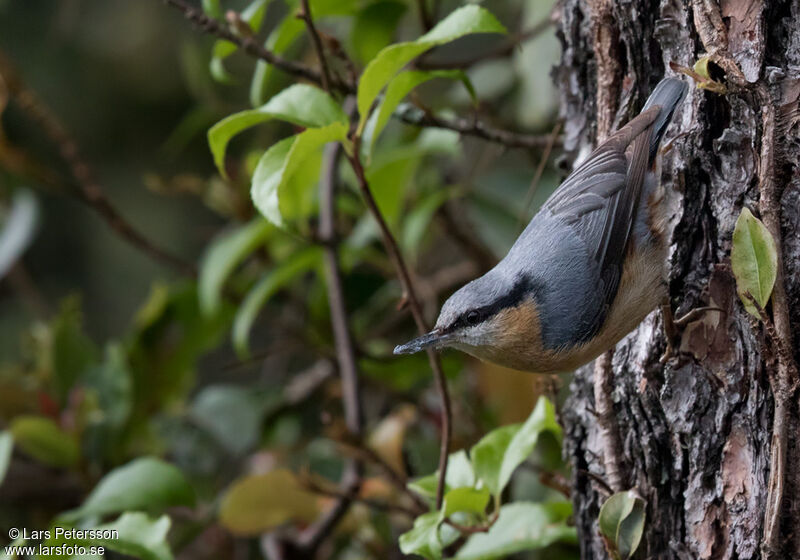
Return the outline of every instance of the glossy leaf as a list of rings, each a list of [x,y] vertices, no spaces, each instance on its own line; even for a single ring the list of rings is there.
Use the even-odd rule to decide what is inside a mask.
[[[9,430],[17,446],[29,456],[46,465],[65,468],[74,466],[78,463],[80,456],[80,450],[74,437],[66,433],[50,417],[22,415],[14,418],[11,422]]]
[[[477,477],[485,483],[494,496],[499,496],[507,484],[516,468],[531,454],[541,434],[547,430],[561,440],[561,429],[556,420],[554,407],[546,398],[540,397],[538,403],[525,423],[503,427],[490,432],[473,447],[470,454]]]
[[[341,121],[321,128],[310,128],[299,134],[281,141],[271,147],[260,159],[253,175],[251,194],[255,206],[268,220],[279,226],[284,226],[289,219],[299,218],[298,208],[285,202],[283,190],[299,167],[326,143],[345,139],[349,126]],[[305,185],[306,189],[315,185]],[[298,193],[294,193],[295,201]]]
[[[109,472],[95,487],[81,506],[62,515],[64,520],[71,521],[92,516],[100,516],[130,510],[140,510],[159,513],[169,506],[193,506],[195,501],[194,491],[179,469],[175,466],[153,457],[141,457]]]
[[[643,533],[645,518],[645,502],[632,490],[614,493],[601,507],[598,521],[601,532],[614,546],[619,557],[623,560],[629,559],[639,545]]]
[[[381,50],[365,69],[360,79],[357,95],[357,105],[360,116],[359,130],[362,130],[369,115],[369,111],[375,99],[394,76],[399,71],[409,62],[417,56],[435,46],[450,42],[465,35],[473,33],[505,33],[505,29],[490,12],[479,6],[469,4],[454,11],[427,33],[415,41],[391,45]]]
[[[506,486],[514,470],[528,458],[537,444],[540,435],[546,431],[554,435],[560,444],[562,435],[562,431],[555,415],[555,409],[551,402],[545,397],[540,397],[531,415],[516,433],[512,439],[508,448],[504,453],[499,480],[500,492]]]
[[[142,512],[125,512],[115,521],[97,526],[81,527],[86,529],[95,530],[97,538],[82,538],[68,537],[62,534],[56,537],[54,525],[50,530],[50,536],[43,544],[48,547],[70,546],[97,547],[102,547],[109,551],[114,551],[129,557],[144,560],[172,560],[173,557],[167,541],[167,536],[171,523],[169,517],[165,515],[153,520]],[[116,531],[116,535],[112,538],[104,538],[103,531]],[[80,558],[97,558],[80,556]],[[39,558],[47,557],[43,555]]]
[[[300,3],[296,0],[287,0],[288,13],[269,35],[265,43],[265,48],[274,53],[279,54],[285,53],[305,31],[305,25],[303,21],[295,17]],[[264,103],[268,89],[275,71],[275,67],[260,59],[256,63],[250,87],[250,102],[254,108]],[[360,0],[310,0],[310,6],[314,20],[318,22],[322,18],[330,16],[354,14],[361,4]]]
[[[459,536],[458,532],[448,525],[442,525],[443,518],[440,512],[433,511],[422,515],[416,518],[412,529],[400,536],[399,541],[400,550],[405,554],[417,554],[429,560],[441,560],[443,548],[453,543]]]
[[[211,242],[201,262],[198,287],[200,304],[201,308],[205,314],[212,315],[219,310],[223,285],[235,267],[260,246],[265,240],[271,228],[270,224],[259,216],[246,224],[224,233]]]
[[[318,248],[310,248],[296,253],[265,275],[249,292],[237,311],[233,327],[233,344],[238,354],[243,357],[248,356],[248,339],[250,330],[258,313],[270,298],[297,276],[313,268],[319,261],[321,254]]]
[[[171,523],[170,518],[165,514],[155,520],[140,512],[125,512],[114,522],[96,527],[101,530],[108,529],[117,531],[118,538],[104,539],[92,539],[91,543],[122,554],[143,560],[169,560],[173,558],[167,539]]]
[[[474,486],[476,480],[472,465],[465,451],[460,450],[449,455],[445,484],[445,490],[446,492],[453,488]],[[413,480],[408,483],[408,488],[424,497],[433,498],[436,494],[438,479],[438,469],[435,473]]]
[[[364,145],[368,155],[370,154],[375,142],[387,124],[393,113],[400,103],[413,89],[426,82],[436,78],[441,78],[455,80],[460,80],[465,84],[469,91],[472,91],[469,79],[462,70],[443,70],[429,71],[409,70],[400,73],[390,80],[386,92],[378,107],[367,123],[364,134],[365,140]]]
[[[754,216],[746,206],[737,220],[733,235],[733,241],[731,253],[731,264],[737,287],[737,291],[747,311],[756,317],[760,319],[760,315],[755,307],[745,296],[748,291],[762,308],[766,306],[772,293],[777,273],[777,251],[773,237],[761,221]]]
[[[304,84],[295,84],[279,93],[264,105],[256,109],[248,110],[230,115],[213,126],[208,133],[208,142],[216,165],[221,175],[226,176],[224,160],[227,145],[232,137],[248,128],[273,119],[283,120],[299,126],[308,127],[324,127],[333,123],[347,123],[348,119],[342,109],[329,95],[319,88]]]
[[[538,503],[518,502],[503,506],[496,521],[487,533],[477,533],[471,536],[454,557],[461,560],[481,560],[505,558],[510,555],[527,550],[541,549],[557,542],[577,543],[576,529],[566,524],[573,511],[570,502],[558,502]]]
[[[443,508],[443,518],[449,517],[455,513],[462,512],[483,516],[490,499],[490,492],[485,488],[478,489],[470,487],[462,487],[452,489],[445,494]]]
[[[219,509],[219,521],[227,529],[238,536],[256,536],[260,534],[290,521],[297,521],[307,523],[313,521],[319,513],[319,504],[315,495],[302,488],[293,472],[283,469],[277,469],[264,474],[248,476],[234,482],[222,499]]]
[[[1,486],[8,469],[10,462],[13,449],[13,437],[10,431],[6,430],[0,432],[0,484]]]

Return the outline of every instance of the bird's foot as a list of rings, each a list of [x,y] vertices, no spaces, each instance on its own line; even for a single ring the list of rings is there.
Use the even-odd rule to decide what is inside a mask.
[[[708,312],[714,311],[724,313],[723,309],[711,306],[701,307],[693,309],[679,318],[675,319],[672,312],[671,306],[667,301],[661,306],[663,322],[663,328],[666,340],[666,348],[659,361],[662,365],[665,364],[674,358],[680,356],[680,352],[676,349],[679,344],[679,338],[684,328],[690,323],[697,320]]]

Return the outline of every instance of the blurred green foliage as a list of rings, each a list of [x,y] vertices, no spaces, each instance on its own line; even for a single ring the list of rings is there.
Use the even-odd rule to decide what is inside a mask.
[[[119,539],[48,539],[45,544],[102,545],[113,553],[140,558],[263,558],[269,553],[262,535],[292,536],[328,512],[348,459],[369,450],[358,500],[317,552],[319,558],[393,558],[409,552],[430,558],[577,557],[568,501],[540,480],[567,474],[559,454],[560,432],[551,401],[536,398],[548,390],[539,378],[501,370],[452,352],[442,356],[456,405],[454,450],[451,458],[443,509],[414,510],[434,496],[439,412],[425,356],[391,356],[393,345],[413,335],[413,322],[397,305],[401,290],[344,157],[335,172],[342,180],[335,201],[345,303],[358,357],[367,433],[362,442],[349,441],[344,423],[321,249],[315,242],[323,145],[336,140],[363,160],[375,200],[414,271],[426,315],[433,317],[444,298],[504,252],[559,179],[551,164],[534,186],[530,184],[543,153],[511,150],[445,129],[412,127],[391,115],[415,106],[442,117],[476,118],[501,128],[549,134],[555,123],[555,96],[548,75],[559,54],[552,27],[514,45],[522,32],[550,17],[551,1],[428,2],[438,24],[428,32],[421,25],[418,3],[410,0],[311,0],[312,16],[323,33],[333,73],[361,75],[353,120],[342,95],[326,93],[242,52],[229,42],[202,36],[174,11],[157,1],[41,0],[0,3],[0,76],[9,81],[12,73],[63,121],[97,174],[107,197],[125,219],[156,245],[197,264],[197,278],[169,269],[131,246],[75,196],[76,184],[58,149],[19,97],[0,92],[0,532],[11,528],[114,527]],[[232,9],[268,49],[311,66],[318,64],[295,0],[207,0],[201,8],[223,22]],[[360,148],[352,143],[351,130],[363,133]],[[415,58],[438,68],[408,67]]]

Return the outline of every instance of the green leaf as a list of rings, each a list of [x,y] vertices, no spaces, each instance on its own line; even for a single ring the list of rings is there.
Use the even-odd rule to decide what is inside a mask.
[[[386,92],[375,113],[370,118],[364,133],[365,140],[364,145],[368,155],[370,154],[375,142],[385,127],[398,105],[413,89],[426,82],[436,78],[441,78],[455,80],[461,80],[466,86],[469,91],[474,92],[466,74],[460,70],[445,70],[427,71],[409,70],[400,73],[390,80]]]
[[[445,484],[445,493],[453,488],[466,487],[471,487],[475,485],[475,474],[473,470],[472,465],[464,450],[460,450],[449,455]],[[438,479],[438,469],[435,473],[416,479],[408,483],[408,488],[424,497],[434,498],[436,494]]]
[[[335,122],[321,128],[310,128],[301,133],[274,144],[259,160],[253,176],[251,193],[255,206],[268,220],[279,226],[285,226],[287,220],[300,217],[301,212],[297,203],[298,193],[284,193],[283,190],[304,162],[328,142],[345,140],[349,125],[345,122]],[[314,185],[303,185],[307,188]]]
[[[305,84],[295,84],[279,93],[264,105],[256,109],[243,111],[229,116],[214,125],[208,132],[208,142],[216,165],[221,174],[226,177],[224,158],[227,145],[232,137],[246,129],[269,120],[276,119],[283,120],[299,126],[308,127],[323,127],[336,123],[347,123],[348,119],[341,107],[324,90]]]
[[[142,510],[152,512],[160,512],[169,507],[184,505],[193,507],[195,500],[194,490],[177,467],[154,457],[141,457],[111,471],[102,478],[79,508],[62,514],[61,518],[68,522],[92,516],[100,516],[130,510]]]
[[[507,484],[516,468],[531,454],[541,434],[546,431],[551,432],[560,442],[561,430],[555,417],[554,406],[545,398],[541,396],[535,408],[524,424],[510,425],[494,430],[482,438],[472,449],[470,454],[476,475],[485,483],[494,496],[499,496]]]
[[[0,432],[0,484],[1,486],[5,476],[10,462],[13,449],[13,435],[7,430]]]
[[[96,527],[100,530],[108,529],[117,531],[118,538],[104,539],[96,539],[92,542],[119,553],[144,560],[171,560],[173,557],[168,544],[167,537],[171,523],[170,519],[167,515],[163,515],[157,519],[152,520],[142,512],[125,512],[115,522]]]
[[[442,547],[438,537],[438,529],[440,522],[439,512],[430,512],[420,516],[415,519],[412,529],[400,536],[399,541],[400,550],[405,554],[418,554],[429,560],[435,560],[441,558]]]
[[[572,505],[568,502],[533,503],[519,502],[503,506],[496,521],[487,533],[477,533],[471,536],[457,554],[455,558],[462,560],[485,560],[505,557],[526,550],[542,549],[556,542],[577,543],[576,528],[568,526],[566,522],[572,513]]]
[[[75,466],[80,458],[80,451],[77,443],[73,437],[65,432],[49,417],[22,415],[14,418],[10,425],[10,432],[18,447],[33,458],[42,463],[50,466],[67,468]]]
[[[303,488],[293,473],[284,469],[277,469],[264,474],[247,476],[234,482],[223,497],[219,507],[219,520],[222,525],[237,536],[255,536],[281,525],[289,521],[296,521],[308,523],[314,520],[319,513],[317,497]]]
[[[462,512],[483,516],[490,499],[490,492],[485,488],[478,489],[470,487],[460,487],[449,491],[445,494],[443,508],[443,518],[449,517],[455,513]]]
[[[379,51],[391,43],[392,37],[399,21],[407,9],[405,4],[396,0],[382,0],[368,5],[357,14],[351,34],[355,54],[360,63],[365,63],[372,59]]]
[[[319,261],[321,254],[319,249],[313,247],[298,252],[269,272],[252,288],[240,306],[235,318],[233,328],[233,344],[238,354],[243,357],[248,356],[248,339],[250,330],[259,311],[271,297],[297,276],[313,268]]]
[[[745,207],[737,220],[733,234],[733,238],[731,254],[731,264],[737,287],[737,291],[747,311],[760,320],[760,315],[755,306],[744,296],[748,291],[762,308],[766,307],[772,292],[776,280],[777,270],[777,252],[775,242],[771,234],[760,220],[753,216],[749,209]]]
[[[48,547],[70,546],[99,547],[143,560],[172,560],[173,557],[167,541],[167,536],[171,523],[167,515],[152,520],[140,512],[126,512],[113,522],[97,526],[81,527],[82,530],[93,531],[95,536],[88,534],[81,536],[68,533],[72,528],[68,526],[56,525],[50,528],[50,536],[43,544]],[[112,539],[109,531],[117,531]],[[50,557],[43,554],[40,558]],[[83,556],[79,558],[96,558]]]
[[[465,35],[473,33],[506,33],[505,29],[490,12],[476,5],[468,5],[454,11],[427,33],[415,41],[391,45],[381,50],[365,69],[360,79],[357,95],[357,105],[360,116],[359,131],[363,130],[371,106],[375,99],[394,76],[399,71],[415,57],[435,46],[450,42]]]
[[[224,283],[235,267],[260,246],[266,239],[271,227],[269,223],[259,216],[246,224],[225,232],[214,240],[209,246],[203,258],[200,269],[198,292],[201,310],[207,315],[213,315],[218,312],[221,300],[221,294]]]
[[[639,545],[643,531],[645,519],[645,502],[632,490],[614,493],[601,507],[598,520],[601,532],[615,547],[619,557],[625,560],[633,554]]]

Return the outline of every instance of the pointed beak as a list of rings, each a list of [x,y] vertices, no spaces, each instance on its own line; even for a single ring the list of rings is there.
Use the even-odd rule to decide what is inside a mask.
[[[404,344],[396,346],[393,353],[396,355],[403,354],[411,354],[419,352],[430,347],[438,345],[447,339],[447,335],[442,335],[440,331],[434,330],[426,334],[416,338]]]

